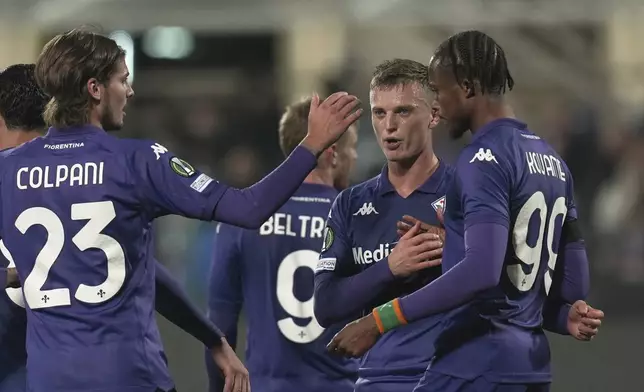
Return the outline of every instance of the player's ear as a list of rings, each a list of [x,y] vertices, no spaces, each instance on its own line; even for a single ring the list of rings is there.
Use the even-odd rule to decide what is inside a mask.
[[[462,86],[463,91],[465,92],[465,96],[467,99],[472,98],[475,96],[475,84],[469,80],[468,79],[464,79],[461,86]]]
[[[329,153],[329,161],[331,165],[331,167],[335,168],[337,166],[338,158],[337,148],[337,144],[334,144],[327,149]]]
[[[100,101],[102,97],[103,90],[101,85],[96,78],[90,78],[87,82],[87,89],[90,96],[96,100]]]
[[[439,111],[439,107],[438,102],[434,100],[431,105],[431,117],[432,115],[429,125],[429,129],[432,129],[436,127],[440,121]]]

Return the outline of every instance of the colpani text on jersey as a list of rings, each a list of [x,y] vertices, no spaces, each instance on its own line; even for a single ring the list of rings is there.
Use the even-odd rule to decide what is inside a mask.
[[[104,162],[86,162],[84,163],[77,163],[70,166],[68,165],[21,167],[16,173],[16,182],[17,188],[22,190],[44,188],[57,188],[63,186],[77,186],[98,185],[103,184],[104,168]]]

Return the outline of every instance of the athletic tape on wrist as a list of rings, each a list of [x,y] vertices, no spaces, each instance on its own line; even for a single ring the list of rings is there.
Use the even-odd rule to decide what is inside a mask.
[[[400,306],[399,299],[397,298],[373,309],[374,318],[381,334],[382,334],[401,325],[408,324],[402,313]]]

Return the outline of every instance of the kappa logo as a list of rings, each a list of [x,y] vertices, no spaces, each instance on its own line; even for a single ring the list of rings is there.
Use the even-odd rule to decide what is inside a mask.
[[[436,211],[443,211],[445,210],[446,198],[445,196],[442,197],[434,201],[431,205],[434,209]]]
[[[161,155],[168,152],[168,149],[158,143],[154,143],[156,144],[151,145],[151,147],[155,155],[157,160],[159,160]]]
[[[374,207],[373,208],[372,202],[366,202],[360,207],[361,208],[352,215],[356,216],[361,215],[363,216],[373,214],[378,214],[378,213]]]
[[[469,163],[473,163],[476,160],[483,162],[490,162],[492,161],[498,164],[498,162],[495,157],[492,153],[490,149],[486,149],[480,148],[479,150],[470,161]]]

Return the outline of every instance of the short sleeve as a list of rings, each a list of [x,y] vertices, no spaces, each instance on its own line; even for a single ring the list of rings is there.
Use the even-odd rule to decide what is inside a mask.
[[[146,211],[151,219],[170,214],[174,214],[208,221],[212,220],[216,206],[228,187],[196,169],[190,164],[177,156],[158,143],[141,141],[136,141],[136,146],[131,153],[129,166],[133,172],[134,184],[142,206]]]
[[[323,237],[323,243],[315,273],[330,272],[334,272],[336,269],[343,270],[351,267],[347,263],[352,263],[351,254],[351,242],[348,235],[349,223],[349,217],[346,213],[349,193],[347,189],[338,195],[332,206],[327,219]]]
[[[488,223],[500,224],[506,227],[510,227],[510,206],[511,172],[506,160],[489,148],[484,148],[472,146],[468,146],[463,151],[457,164],[456,175],[459,182],[461,201],[463,207],[464,223],[465,229],[475,224]]]

